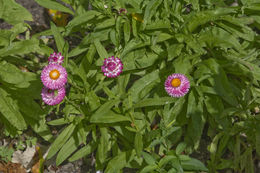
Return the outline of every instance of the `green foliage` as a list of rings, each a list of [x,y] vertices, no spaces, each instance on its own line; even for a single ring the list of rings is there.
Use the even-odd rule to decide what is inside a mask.
[[[30,34],[30,25],[23,23],[25,20],[29,21],[33,20],[31,14],[24,8],[12,0],[11,1],[1,0],[0,3],[1,12],[0,17],[13,26],[10,30],[4,29],[0,30],[1,35],[0,38],[0,109],[1,107],[0,116],[0,120],[3,124],[5,128],[5,134],[12,137],[15,137],[30,126],[32,129],[46,140],[53,138],[48,126],[45,123],[45,117],[48,109],[43,109],[39,103],[41,89],[41,85],[37,71],[39,70],[39,65],[37,57],[34,57],[35,52],[40,54],[45,53],[45,50],[41,48],[41,44],[39,40],[34,38],[30,38],[20,39],[18,34],[26,32],[26,36]],[[27,70],[22,71],[23,68]]]
[[[14,25],[25,21],[32,21],[33,19],[31,14],[22,6],[18,4],[13,0],[0,0],[0,18],[5,20],[7,22]]]
[[[249,173],[254,172],[253,161],[259,158],[260,150],[260,130],[258,126],[260,119],[258,113],[254,110],[260,104],[259,75],[260,70],[259,53],[260,6],[258,1],[238,0],[237,5],[227,1],[163,0],[111,0],[95,0],[86,1],[64,0],[69,8],[53,0],[36,0],[43,7],[55,9],[72,14],[73,19],[64,27],[58,27],[51,22],[51,29],[25,40],[15,38],[19,33],[28,32],[28,25],[21,23],[13,23],[3,16],[8,13],[9,8],[0,13],[0,17],[15,26],[9,30],[0,30],[0,120],[5,126],[7,132],[13,136],[31,126],[34,131],[45,139],[51,141],[52,136],[48,126],[56,126],[60,128],[58,135],[51,144],[47,159],[53,158],[57,153],[56,164],[60,165],[66,160],[72,161],[91,155],[96,158],[95,169],[107,172],[121,172],[126,168],[140,172],[214,172],[231,170]],[[39,78],[40,71],[44,64],[34,63],[34,54],[48,56],[51,49],[37,37],[44,34],[53,35],[57,50],[65,56],[65,66],[68,72],[68,92],[64,103],[58,105],[53,120],[46,123],[45,116],[54,110],[39,104],[41,86]],[[164,82],[171,73],[181,73],[187,76],[191,85],[189,93],[180,99],[168,96],[164,88]],[[100,67],[107,56],[118,56],[124,64],[124,72],[115,79],[105,78]],[[200,161],[194,154],[202,151],[207,156]],[[21,65],[28,67],[31,72],[22,72],[17,67]],[[79,40],[79,44],[71,46],[69,39]],[[29,19],[25,15],[21,22]],[[120,13],[121,7],[127,10]],[[0,0],[0,4],[6,2]]]
[[[6,163],[12,160],[11,159],[11,158],[13,154],[14,150],[11,148],[6,147],[4,146],[0,146],[0,160],[6,162]]]

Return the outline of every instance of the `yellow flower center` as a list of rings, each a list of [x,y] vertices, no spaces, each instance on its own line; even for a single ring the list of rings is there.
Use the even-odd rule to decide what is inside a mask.
[[[171,85],[174,87],[179,87],[181,84],[181,80],[179,78],[175,78],[171,81]]]
[[[52,70],[49,74],[50,78],[54,80],[57,80],[59,78],[60,74],[60,72],[56,69]]]

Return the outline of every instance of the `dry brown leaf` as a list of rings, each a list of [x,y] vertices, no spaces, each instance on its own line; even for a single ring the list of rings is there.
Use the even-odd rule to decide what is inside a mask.
[[[33,172],[31,173],[42,173],[43,171],[43,166],[44,160],[42,154],[41,148],[39,146],[35,146],[37,147],[35,148],[36,152],[33,158],[34,162],[34,166],[33,164],[31,171]]]
[[[17,163],[8,162],[7,164],[5,163],[0,163],[0,171],[4,173],[26,173],[26,170],[21,164]]]
[[[32,170],[31,168],[32,173],[40,173],[40,160],[35,164],[33,165]]]

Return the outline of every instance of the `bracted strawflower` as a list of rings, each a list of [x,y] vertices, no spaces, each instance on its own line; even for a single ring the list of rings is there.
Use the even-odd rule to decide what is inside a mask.
[[[54,53],[50,55],[48,59],[50,65],[51,64],[56,64],[61,65],[63,63],[64,57],[60,54],[62,53],[55,53],[54,51]]]
[[[173,97],[181,97],[188,93],[190,87],[190,83],[188,79],[185,75],[176,73],[175,73],[171,75],[170,75],[165,82],[165,89],[168,94]]]
[[[59,104],[64,98],[65,96],[65,87],[62,87],[58,89],[54,90],[48,88],[44,86],[42,90],[41,97],[42,95],[42,99],[44,102],[45,103],[52,106],[55,105]]]
[[[67,73],[65,68],[60,65],[56,64],[49,64],[49,65],[45,67],[42,71],[41,76],[41,80],[46,87],[50,89],[58,89],[62,87],[66,84],[67,80]]]
[[[105,76],[109,77],[110,78],[114,78],[118,76],[119,76],[123,69],[123,65],[120,59],[116,57],[116,59],[113,55],[112,57],[106,58],[105,57],[104,64],[101,68],[101,69]]]
[[[125,14],[127,14],[127,10],[123,8],[120,8],[119,10],[119,14],[127,15]]]

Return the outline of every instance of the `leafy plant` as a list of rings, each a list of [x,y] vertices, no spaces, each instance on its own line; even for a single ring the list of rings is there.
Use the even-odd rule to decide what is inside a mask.
[[[30,125],[34,131],[42,136],[46,140],[50,140],[52,136],[47,125],[44,124],[47,111],[42,109],[39,104],[41,83],[40,85],[39,75],[36,73],[39,68],[39,60],[34,55],[34,53],[42,54],[47,52],[51,49],[46,49],[46,46],[42,45],[38,39],[34,38],[30,38],[30,26],[23,21],[28,20],[29,22],[32,18],[31,14],[24,8],[12,0],[1,0],[0,18],[14,26],[10,29],[1,29],[0,32],[0,96],[0,119],[5,127],[5,134],[9,136],[14,137],[21,133]],[[14,13],[16,17],[14,19]]]
[[[63,0],[63,4],[50,0],[36,0],[41,6],[68,13],[74,17],[65,27],[58,27],[51,22],[51,29],[34,35],[26,40],[17,40],[9,35],[15,32],[15,27],[24,28],[19,33],[26,31],[23,24],[15,25],[12,30],[5,31],[7,40],[2,42],[0,58],[2,59],[0,71],[0,93],[5,97],[0,97],[1,122],[12,124],[7,131],[26,129],[28,124],[46,140],[50,140],[49,126],[60,130],[56,138],[51,144],[47,160],[57,155],[55,164],[60,165],[66,160],[73,161],[92,154],[96,161],[95,168],[107,172],[119,172],[127,168],[141,172],[166,172],[203,171],[214,172],[231,169],[240,172],[254,173],[254,160],[259,158],[259,116],[254,110],[259,104],[259,51],[257,45],[259,44],[260,4],[255,0],[246,1],[242,0],[235,1],[147,0],[140,1],[132,0],[95,0],[85,1]],[[56,45],[56,51],[61,52],[65,59],[64,66],[68,72],[67,94],[65,100],[57,106],[55,117],[45,125],[45,116],[54,109],[39,105],[40,93],[39,71],[41,67],[31,59],[23,62],[33,69],[33,72],[20,73],[16,66],[18,61],[11,62],[10,59],[23,59],[25,55],[35,53],[47,55],[53,52],[49,44],[45,45],[38,38],[43,35],[53,35]],[[180,73],[187,76],[191,85],[189,93],[183,97],[175,98],[168,96],[164,88],[164,82],[172,73]],[[123,73],[116,78],[106,78],[101,71],[104,59],[111,56],[119,57],[124,65]],[[207,161],[203,160],[207,167],[201,161],[189,156],[201,150],[201,142],[208,143],[208,149],[203,148],[203,152],[210,155]],[[28,110],[25,104],[34,106]],[[31,96],[24,100],[25,93]],[[76,40],[79,44],[68,44]],[[31,115],[37,110],[36,117]]]
[[[14,151],[12,148],[9,148],[4,146],[0,146],[0,160],[1,160],[7,163],[7,162],[11,161],[11,158]]]

